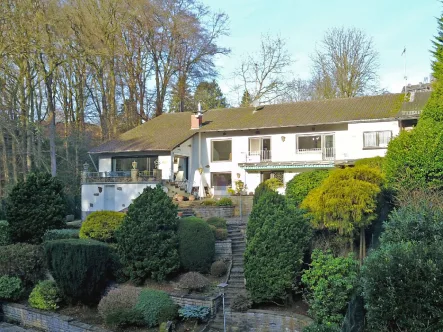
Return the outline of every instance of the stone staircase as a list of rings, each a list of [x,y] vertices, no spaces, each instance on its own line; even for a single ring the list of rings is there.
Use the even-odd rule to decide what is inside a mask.
[[[228,238],[231,239],[232,247],[232,265],[228,282],[228,285],[225,290],[225,310],[229,311],[230,304],[233,299],[239,292],[246,291],[243,265],[244,261],[243,255],[245,250],[245,242],[244,237],[239,226],[234,224],[228,224]],[[209,326],[209,331],[223,331],[223,312],[221,307],[217,315]]]
[[[176,194],[184,196],[189,196],[189,194],[184,190],[186,189],[185,186],[180,186],[179,184],[167,181],[168,182],[164,182],[163,186],[167,188],[168,190],[168,196],[172,198]]]

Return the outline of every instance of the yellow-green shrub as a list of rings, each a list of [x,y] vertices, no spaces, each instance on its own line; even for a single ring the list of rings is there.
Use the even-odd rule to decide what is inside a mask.
[[[43,310],[55,310],[59,308],[59,303],[61,302],[61,298],[60,293],[54,281],[45,280],[38,283],[32,291],[30,295],[28,300],[31,307]]]
[[[98,211],[90,214],[82,224],[80,231],[79,237],[85,239],[89,238],[105,242],[114,242],[114,235],[115,231],[121,224],[125,215],[124,213],[111,211]]]

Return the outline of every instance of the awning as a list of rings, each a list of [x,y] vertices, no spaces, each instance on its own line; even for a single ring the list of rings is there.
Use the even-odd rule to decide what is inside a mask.
[[[257,170],[268,170],[291,169],[298,169],[321,168],[335,168],[335,162],[330,162],[328,163],[269,163],[251,164],[249,163],[239,164],[240,167],[248,171],[248,170],[252,171]]]

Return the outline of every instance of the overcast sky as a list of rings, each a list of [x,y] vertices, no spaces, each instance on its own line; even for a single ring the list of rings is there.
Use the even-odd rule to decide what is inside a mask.
[[[295,77],[310,78],[310,56],[328,28],[337,27],[357,27],[373,38],[376,49],[379,53],[379,74],[380,88],[385,88],[391,92],[400,92],[403,85],[404,59],[401,54],[405,45],[407,50],[407,70],[408,82],[413,84],[423,81],[430,73],[431,56],[429,51],[432,47],[431,39],[436,34],[437,28],[436,17],[440,16],[443,7],[439,0],[277,0],[202,0],[214,11],[221,10],[229,15],[230,35],[221,39],[220,44],[231,49],[232,53],[228,56],[219,58],[216,62],[220,72],[219,83],[223,91],[234,106],[238,103],[237,99],[244,91],[231,91],[234,84],[232,73],[245,53],[253,52],[259,42],[261,33],[278,34],[287,41],[287,46],[295,61],[291,69]]]

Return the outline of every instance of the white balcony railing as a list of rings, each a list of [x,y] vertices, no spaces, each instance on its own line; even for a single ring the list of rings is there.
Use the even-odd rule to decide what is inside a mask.
[[[271,161],[272,157],[271,152],[271,150],[260,150],[256,151],[248,151],[247,156],[248,162],[256,162],[267,161]]]
[[[112,171],[108,172],[82,172],[82,183],[107,182],[133,182],[131,175],[131,171]],[[136,177],[137,181],[142,182],[157,181],[161,181],[161,173],[159,170],[151,171],[138,171]]]
[[[335,150],[334,146],[329,148],[323,148],[303,149],[297,149],[297,154],[307,154],[320,155],[321,153],[322,159],[323,160],[335,160],[336,154],[335,155]]]

